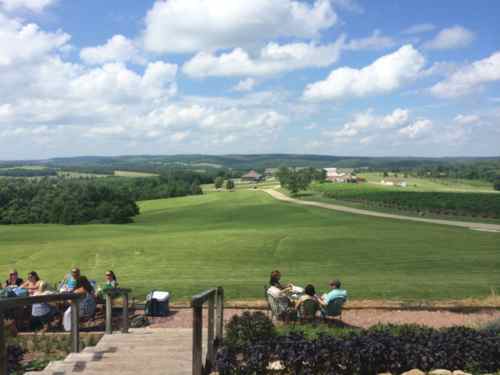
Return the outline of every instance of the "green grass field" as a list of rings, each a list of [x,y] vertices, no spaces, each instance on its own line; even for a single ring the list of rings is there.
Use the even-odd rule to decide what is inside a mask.
[[[474,231],[459,228],[373,218],[278,202],[262,192],[241,190],[232,193],[222,192],[182,198],[142,202],[140,215],[132,225],[84,225],[80,226],[36,225],[0,226],[0,275],[6,275],[9,268],[16,267],[24,277],[31,270],[37,270],[43,278],[52,282],[58,281],[72,266],[79,266],[87,276],[101,280],[105,270],[114,269],[123,286],[134,288],[135,296],[143,296],[152,289],[166,289],[172,291],[174,300],[185,299],[207,287],[223,285],[230,299],[260,299],[271,269],[281,269],[285,283],[291,281],[299,285],[312,282],[321,293],[331,277],[340,277],[353,299],[449,299],[488,296],[492,289],[500,291],[500,234]]]
[[[413,191],[432,191],[455,192],[496,192],[493,188],[493,183],[487,181],[443,178],[422,178],[409,176],[405,178],[403,174],[399,174],[399,179],[407,182],[409,184],[406,188],[387,186],[383,186],[384,188],[389,189]],[[380,181],[384,178],[383,173],[373,172],[360,173],[359,176],[366,178],[370,184],[375,184],[380,186]],[[394,178],[393,174],[391,174],[390,178]]]

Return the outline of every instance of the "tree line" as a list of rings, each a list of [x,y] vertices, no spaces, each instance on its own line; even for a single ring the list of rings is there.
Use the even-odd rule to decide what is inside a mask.
[[[107,223],[119,224],[131,222],[140,211],[135,201],[142,200],[176,197],[203,193],[199,183],[204,177],[193,173],[179,173],[172,172],[158,177],[137,178],[115,177],[86,179],[68,179],[60,177],[54,178],[45,177],[40,179],[19,178],[15,179],[11,178],[0,179],[0,224],[56,223],[61,224]]]

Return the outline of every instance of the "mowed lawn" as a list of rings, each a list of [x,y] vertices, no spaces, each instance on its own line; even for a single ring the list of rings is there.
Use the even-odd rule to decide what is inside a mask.
[[[172,291],[174,300],[185,299],[206,288],[223,284],[230,299],[261,299],[270,271],[280,269],[285,282],[291,281],[299,285],[313,283],[321,293],[331,278],[340,278],[353,299],[451,299],[488,296],[493,289],[500,293],[500,234],[451,227],[366,217],[278,202],[262,192],[253,191],[211,193],[201,196],[141,202],[141,214],[132,225],[84,225],[80,226],[36,225],[0,226],[0,274],[5,277],[8,269],[15,267],[24,275],[34,269],[46,280],[57,282],[72,266],[79,266],[86,275],[100,281],[106,269],[114,269],[122,285],[133,288],[135,296],[142,297],[153,288]]]

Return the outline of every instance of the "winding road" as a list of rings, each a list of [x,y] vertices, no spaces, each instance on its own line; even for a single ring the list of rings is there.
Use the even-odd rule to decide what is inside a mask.
[[[493,224],[470,222],[454,221],[450,220],[432,219],[415,217],[399,215],[354,208],[340,205],[295,199],[273,189],[262,189],[262,191],[266,192],[274,198],[281,201],[303,205],[317,207],[350,213],[378,217],[392,219],[413,221],[427,223],[453,226],[467,228],[472,230],[476,230],[490,232],[496,232],[500,233],[500,224]]]

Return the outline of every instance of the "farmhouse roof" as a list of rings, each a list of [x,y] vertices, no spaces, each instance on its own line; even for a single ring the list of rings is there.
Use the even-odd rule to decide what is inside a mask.
[[[262,176],[254,170],[249,171],[247,174],[246,174],[241,177],[250,178],[258,178]]]

